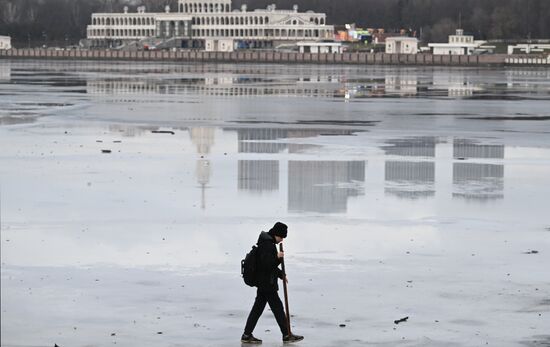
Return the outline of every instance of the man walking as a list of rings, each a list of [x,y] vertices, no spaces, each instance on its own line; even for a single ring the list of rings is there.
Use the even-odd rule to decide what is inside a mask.
[[[244,332],[241,338],[241,342],[260,344],[262,340],[255,338],[252,333],[265,307],[266,303],[268,303],[276,319],[283,337],[283,342],[295,342],[303,340],[303,336],[290,334],[287,327],[287,320],[282,303],[278,295],[278,288],[277,277],[286,281],[286,278],[283,279],[283,272],[278,267],[281,263],[284,256],[284,252],[277,252],[276,244],[280,243],[287,235],[287,225],[278,222],[267,232],[262,231],[259,236],[257,244],[258,248],[258,259],[256,278],[257,293],[255,301],[247,320]]]

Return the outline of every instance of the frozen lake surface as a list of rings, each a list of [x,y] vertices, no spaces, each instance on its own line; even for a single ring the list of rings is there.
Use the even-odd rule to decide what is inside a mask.
[[[306,337],[299,346],[550,346],[550,327],[550,70],[396,67],[120,63],[0,60],[1,346],[237,346],[256,292],[240,279],[240,261],[260,233],[279,220],[290,225],[285,247],[293,331]],[[282,346],[274,318],[267,308],[254,333],[268,346]],[[396,325],[393,320],[408,316],[407,322]]]

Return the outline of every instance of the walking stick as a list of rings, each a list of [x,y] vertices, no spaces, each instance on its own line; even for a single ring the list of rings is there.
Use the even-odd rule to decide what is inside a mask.
[[[284,257],[282,258],[281,259],[282,270],[283,276],[283,281],[284,293],[285,305],[286,317],[288,333],[289,337],[291,335],[290,317],[288,299],[288,295],[286,278],[286,274],[284,261]],[[283,249],[283,244],[281,243],[280,242],[279,247],[280,252],[284,252]]]

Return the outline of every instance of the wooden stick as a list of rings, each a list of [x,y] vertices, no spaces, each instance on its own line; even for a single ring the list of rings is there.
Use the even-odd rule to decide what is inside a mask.
[[[284,292],[285,306],[287,322],[288,335],[292,335],[291,332],[290,317],[288,299],[288,292],[286,278],[286,274],[284,261],[284,257],[282,258],[281,259],[282,270],[283,276],[283,284]],[[280,252],[284,252],[283,249],[283,245],[281,242],[279,245]]]

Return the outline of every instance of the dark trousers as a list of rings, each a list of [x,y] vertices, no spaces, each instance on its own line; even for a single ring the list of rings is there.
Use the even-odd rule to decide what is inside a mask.
[[[251,335],[259,319],[262,314],[267,303],[268,303],[276,319],[282,334],[284,336],[288,335],[286,316],[284,312],[283,305],[278,295],[278,291],[266,291],[258,289],[256,298],[253,306],[247,320],[244,334]]]

